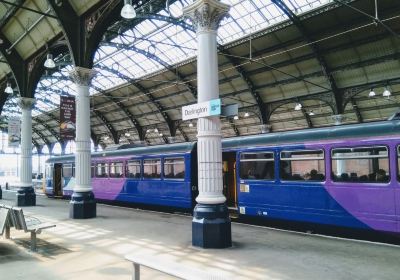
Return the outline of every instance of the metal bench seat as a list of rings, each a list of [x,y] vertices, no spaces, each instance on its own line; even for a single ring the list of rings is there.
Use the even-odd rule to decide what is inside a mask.
[[[32,251],[36,251],[36,247],[37,243],[36,235],[42,233],[40,232],[44,229],[55,227],[56,225],[48,223],[44,223],[35,217],[25,216],[22,209],[20,208],[13,207],[10,212],[11,213],[11,217],[12,223],[15,229],[18,230],[23,230],[26,232],[30,232],[31,236],[31,249]]]

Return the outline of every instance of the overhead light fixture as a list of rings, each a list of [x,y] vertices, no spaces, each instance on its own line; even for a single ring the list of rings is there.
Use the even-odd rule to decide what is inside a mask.
[[[105,136],[104,139],[104,140],[108,140],[109,138],[109,136]]]
[[[126,132],[125,135],[126,137],[130,137],[130,133]]]
[[[163,135],[163,133],[160,133],[159,136],[162,137]]]
[[[294,110],[297,111],[301,110],[302,108],[302,107],[301,103],[296,103]]]
[[[315,114],[312,109],[309,113],[309,116],[314,116]]]
[[[12,94],[13,92],[13,88],[12,90],[11,83],[9,82],[7,82],[7,85],[4,92],[8,94]]]
[[[372,87],[368,95],[370,97],[374,97],[376,94],[373,89]]]
[[[158,133],[158,129],[156,127],[154,130],[155,133]]]
[[[148,129],[147,128],[146,133],[150,133],[151,131],[152,130]]]
[[[389,91],[387,87],[385,87],[385,89],[382,95],[384,96],[382,97],[390,97],[391,96],[391,92]]]
[[[121,10],[121,17],[123,17],[125,19],[132,19],[136,17],[136,13],[134,7],[132,5],[132,1],[130,0],[124,0],[124,5],[122,9]]]
[[[44,65],[47,68],[52,69],[56,67],[55,62],[54,62],[52,54],[47,54],[47,57],[45,62]]]
[[[236,115],[234,116],[234,120],[238,120],[240,118],[238,117],[240,116]]]
[[[249,113],[247,112],[245,112],[244,117],[249,117]]]
[[[193,127],[193,123],[191,121],[188,126],[191,127]]]

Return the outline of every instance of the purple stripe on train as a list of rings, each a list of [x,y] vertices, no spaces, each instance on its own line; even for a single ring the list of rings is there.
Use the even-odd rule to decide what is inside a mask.
[[[351,215],[371,228],[377,230],[395,232],[400,232],[399,217],[396,207],[396,200],[399,201],[400,195],[400,190],[398,189],[397,172],[396,168],[390,168],[390,175],[391,179],[389,183],[383,184],[365,183],[333,182],[331,176],[330,172],[326,172],[327,181],[324,186],[326,190],[331,196],[336,201]],[[359,140],[349,139],[339,143],[323,145],[328,153],[332,147],[361,146],[371,146],[371,142],[367,140]],[[390,166],[397,166],[397,156],[389,154]],[[396,150],[396,144],[392,141],[388,142],[381,144],[388,146],[391,151]],[[326,171],[331,170],[332,160],[326,160]],[[305,148],[315,148],[320,145],[311,144],[307,144]],[[330,154],[325,156],[330,158]]]

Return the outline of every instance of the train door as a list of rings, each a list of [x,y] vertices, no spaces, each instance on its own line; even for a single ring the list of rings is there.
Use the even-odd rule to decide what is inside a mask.
[[[237,208],[237,204],[236,181],[236,176],[235,172],[236,164],[236,153],[234,152],[224,152],[223,155],[223,192],[227,200],[226,202],[228,207],[236,209]]]
[[[54,163],[53,178],[53,190],[54,196],[62,196],[62,164],[56,163],[55,165]]]

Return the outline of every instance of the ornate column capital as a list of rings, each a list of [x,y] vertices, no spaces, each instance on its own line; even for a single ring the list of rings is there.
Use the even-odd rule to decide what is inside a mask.
[[[35,99],[34,98],[30,98],[22,97],[18,99],[18,104],[21,109],[26,109],[31,110],[33,107],[35,103]]]
[[[206,31],[216,31],[218,28],[221,21],[228,13],[230,7],[226,4],[222,3],[218,0],[198,0],[183,9],[183,12],[186,18],[187,17],[192,21],[195,28],[197,32]]]
[[[72,81],[76,84],[83,86],[89,86],[90,84],[92,79],[96,76],[97,72],[96,70],[80,67],[75,67],[74,69],[69,72],[70,77]]]

